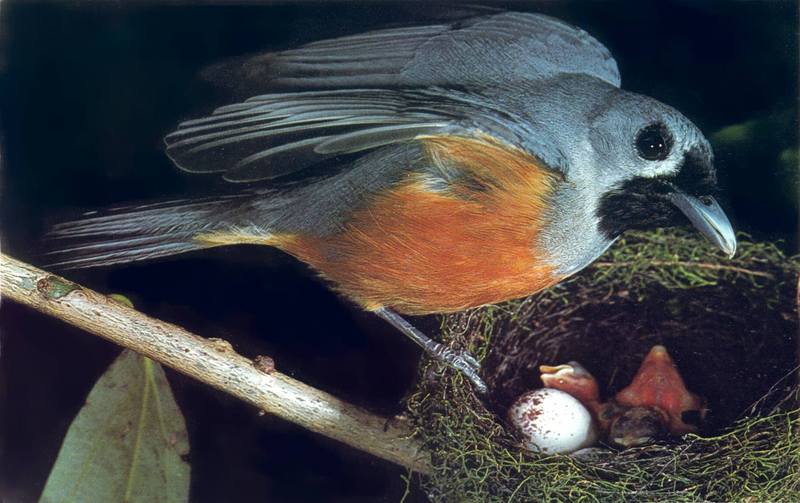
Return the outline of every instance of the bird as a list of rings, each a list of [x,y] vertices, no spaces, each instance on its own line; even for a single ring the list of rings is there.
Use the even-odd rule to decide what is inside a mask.
[[[600,434],[613,444],[624,448],[648,444],[666,435],[678,436],[699,431],[697,425],[688,420],[694,418],[702,422],[707,412],[705,400],[688,390],[673,360],[664,345],[655,345],[649,350],[629,385],[622,389],[610,400],[602,401],[597,381],[589,371],[575,360],[558,366],[544,365],[539,366],[541,380],[545,388],[556,389],[568,393],[582,403],[592,414]]]
[[[643,360],[631,384],[617,393],[615,399],[620,405],[630,407],[648,407],[655,408],[661,413],[664,424],[671,434],[677,436],[697,432],[697,425],[688,419],[704,420],[707,410],[705,400],[687,389],[675,363],[663,345],[654,345]]]
[[[566,392],[578,400],[592,412],[598,422],[601,429],[607,430],[609,426],[603,413],[604,404],[602,401],[598,383],[595,377],[582,365],[576,361],[571,361],[566,364],[556,365],[539,365],[540,378],[545,388],[557,389]]]
[[[545,389],[553,389],[565,392],[577,399],[590,412],[596,433],[596,437],[612,445],[625,448],[650,444],[667,434],[665,414],[655,406],[630,406],[621,404],[614,398],[603,402],[596,379],[579,362],[571,361],[569,363],[556,366],[540,365],[540,377]]]
[[[414,327],[404,316],[449,313],[528,296],[558,283],[590,265],[625,231],[690,224],[731,257],[737,244],[731,224],[714,197],[718,190],[711,146],[699,129],[677,110],[650,97],[623,90],[616,62],[607,48],[583,30],[552,17],[536,13],[502,12],[431,24],[389,28],[312,42],[287,50],[253,55],[212,67],[210,75],[236,89],[249,89],[251,94],[218,107],[208,115],[184,121],[165,138],[166,153],[178,168],[189,173],[221,173],[232,189],[225,194],[166,201],[107,210],[56,225],[48,237],[56,240],[52,265],[67,268],[107,266],[220,246],[254,244],[276,247],[309,265],[337,291],[403,332],[435,358],[461,371],[481,393],[486,391],[478,361],[468,352],[433,341]]]

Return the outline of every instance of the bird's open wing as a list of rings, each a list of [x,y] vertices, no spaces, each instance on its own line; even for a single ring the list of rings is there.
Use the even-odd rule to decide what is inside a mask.
[[[387,145],[412,140],[421,135],[446,134],[462,135],[487,134],[511,146],[519,146],[530,133],[524,129],[526,121],[516,118],[512,113],[478,94],[434,88],[421,90],[358,89],[258,95],[243,102],[222,107],[209,116],[183,122],[176,131],[166,137],[167,153],[180,168],[190,172],[223,172],[226,181],[245,182],[277,178],[302,170],[332,157],[361,152]]]
[[[513,146],[521,146],[520,138],[533,137],[524,130],[527,120],[516,120],[512,111],[481,97],[481,87],[533,81],[561,74],[584,73],[619,86],[618,68],[605,47],[583,31],[548,16],[520,13],[503,13],[475,18],[464,22],[384,30],[308,44],[297,49],[257,56],[231,66],[226,78],[235,83],[250,82],[247,87],[265,89],[284,85],[304,92],[264,94],[217,110],[211,116],[182,123],[177,131],[167,136],[168,154],[183,170],[194,172],[224,172],[228,181],[252,181],[281,177],[338,155],[355,153],[411,139],[420,135],[485,133]]]
[[[590,75],[619,87],[620,79],[617,64],[606,47],[581,29],[547,16],[529,13],[505,12],[454,23],[389,29],[311,43],[296,49],[258,55],[210,70],[207,75],[213,80],[243,89],[263,91],[275,87],[314,89],[330,89],[360,87],[405,87],[461,85],[486,85],[526,80],[544,79],[562,73],[580,73]]]

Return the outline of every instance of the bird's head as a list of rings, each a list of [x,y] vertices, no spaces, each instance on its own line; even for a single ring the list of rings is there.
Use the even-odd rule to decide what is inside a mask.
[[[593,162],[606,182],[597,209],[600,230],[611,240],[626,230],[676,226],[689,222],[695,226],[699,232],[731,257],[736,251],[736,238],[730,222],[713,196],[717,191],[717,181],[710,144],[694,124],[675,109],[647,97],[619,90],[592,113],[589,138],[594,156]]]
[[[609,442],[617,447],[628,448],[641,446],[653,443],[666,435],[667,420],[659,409],[652,407],[632,407],[622,409],[618,415],[611,419],[608,435]]]
[[[599,393],[599,388],[595,378],[581,365],[578,362],[572,361],[567,364],[555,366],[543,365],[539,367],[541,373],[540,376],[545,387],[557,389],[568,393],[579,400],[586,406],[591,407],[599,403],[600,398]]]

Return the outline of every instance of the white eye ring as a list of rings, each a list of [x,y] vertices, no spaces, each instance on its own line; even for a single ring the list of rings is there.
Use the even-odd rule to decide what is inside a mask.
[[[640,158],[650,161],[663,161],[670,155],[673,144],[672,136],[666,126],[662,123],[656,122],[645,127],[639,130],[634,141],[635,148]]]

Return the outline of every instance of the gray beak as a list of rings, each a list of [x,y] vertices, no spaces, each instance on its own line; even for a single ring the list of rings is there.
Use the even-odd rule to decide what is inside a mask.
[[[688,218],[701,234],[732,258],[736,252],[737,243],[734,231],[725,213],[713,197],[704,197],[702,199],[680,192],[670,194],[670,199]]]

